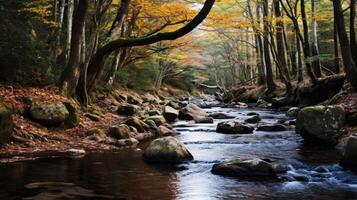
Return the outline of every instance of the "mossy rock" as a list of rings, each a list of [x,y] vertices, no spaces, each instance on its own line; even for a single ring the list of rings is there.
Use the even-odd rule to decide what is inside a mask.
[[[94,121],[100,121],[101,117],[101,116],[94,114],[90,113],[86,113],[85,116],[91,120]]]
[[[109,134],[111,136],[117,139],[127,139],[131,137],[131,129],[128,125],[124,124],[121,124],[117,126],[110,127]]]
[[[50,126],[50,127],[54,126],[58,126],[65,122],[69,117],[69,113],[66,107],[63,103],[57,103],[49,104],[43,103],[39,103],[31,106],[29,110],[29,115],[32,120],[37,122],[45,126]]]
[[[126,120],[124,124],[126,124],[126,125],[135,127],[139,132],[145,132],[150,130],[150,126],[146,124],[146,123],[139,119],[135,117],[131,117],[127,120]]]
[[[193,156],[192,155],[184,145],[174,137],[168,136],[169,137],[160,138],[152,141],[149,145],[144,152],[143,157],[146,162],[155,163],[179,163],[187,161],[193,160]]]
[[[156,123],[152,120],[145,120],[145,123],[149,125],[151,129],[152,128],[157,128],[157,127]]]
[[[65,123],[68,128],[72,128],[78,126],[80,122],[80,113],[81,115],[80,107],[76,104],[72,102],[65,102],[64,104],[66,107],[69,113],[69,116]]]
[[[143,99],[142,101],[141,99],[131,95],[128,95],[127,97],[127,101],[129,104],[140,105],[143,103]]]
[[[139,109],[139,107],[135,105],[129,104],[121,104],[123,105],[119,105],[117,110],[117,114],[122,115],[128,116],[132,116],[138,113]]]
[[[299,111],[296,122],[296,132],[302,136],[305,140],[310,141],[314,141],[327,143],[333,145],[337,143],[339,138],[341,134],[340,130],[345,124],[346,119],[345,112],[343,107],[339,105],[333,106],[316,106],[306,107]]]
[[[157,110],[150,110],[146,113],[150,116],[161,115],[161,112]]]
[[[105,132],[103,130],[96,128],[91,128],[93,129],[89,129],[85,134],[87,136],[94,136],[92,135],[98,136],[103,138],[107,136]]]
[[[0,144],[4,144],[10,141],[13,131],[14,125],[12,119],[12,110],[8,108],[1,102],[0,103]]]
[[[156,126],[159,126],[165,123],[166,123],[166,119],[161,115],[153,115],[155,116],[151,116],[146,119],[145,122],[149,120],[151,120],[155,122]]]
[[[222,122],[218,123],[216,131],[219,133],[228,134],[252,134],[254,130],[255,129],[251,127],[241,123],[237,121],[224,121],[226,122]]]

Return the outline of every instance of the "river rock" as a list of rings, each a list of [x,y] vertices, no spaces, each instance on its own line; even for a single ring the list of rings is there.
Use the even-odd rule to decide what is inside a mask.
[[[166,137],[153,140],[149,145],[144,152],[143,157],[145,161],[152,163],[181,163],[181,162],[193,160],[193,156],[192,155],[182,143],[175,138],[170,136]]]
[[[278,131],[285,131],[286,129],[286,127],[282,124],[274,124],[270,125],[262,125],[258,126],[257,131],[273,132]]]
[[[1,102],[0,103],[0,144],[3,144],[9,142],[11,138],[13,131],[14,126],[12,118],[12,111],[8,108]]]
[[[286,114],[289,118],[290,117],[296,118],[300,110],[298,107],[293,107],[289,109]]]
[[[179,103],[172,101],[170,101],[165,105],[171,107],[177,110],[179,110],[181,108],[179,104]]]
[[[214,123],[214,122],[213,118],[209,117],[202,117],[204,118],[199,118],[194,120],[195,122],[195,123],[210,124]]]
[[[237,121],[227,121],[225,122],[221,122],[217,125],[217,129],[215,130],[219,133],[230,134],[248,134],[253,133],[254,128],[251,127],[243,124]]]
[[[148,117],[145,121],[150,120],[154,121],[157,127],[158,126],[159,126],[165,123],[166,123],[166,119],[161,115],[156,115]]]
[[[263,99],[258,99],[257,104],[256,102],[256,107],[261,108],[268,108],[272,105],[271,104]]]
[[[117,139],[127,139],[131,137],[131,131],[129,126],[125,124],[121,124],[119,125],[110,127],[109,131],[109,135]]]
[[[250,112],[245,115],[249,116],[260,116],[259,113],[254,112]]]
[[[170,129],[165,126],[162,125],[158,127],[158,134],[161,136],[166,136],[175,135],[176,133],[174,130]]]
[[[251,124],[255,124],[261,121],[262,120],[260,116],[259,115],[255,115],[251,117],[246,119],[245,122]]]
[[[177,119],[179,115],[179,111],[174,108],[170,106],[165,106],[164,110],[163,115],[168,122],[173,122]]]
[[[229,161],[227,161],[217,164],[214,165],[211,171],[214,174],[236,177],[252,177],[271,176],[275,176],[274,168],[273,167],[270,163],[265,161],[258,158],[253,158],[255,159],[240,159]]]
[[[345,112],[342,106],[338,105],[333,106],[317,106],[307,107],[301,110],[298,115],[296,123],[296,132],[302,136],[305,140],[310,141],[319,141],[324,142],[330,144],[336,144],[340,135],[340,129],[344,126],[345,122]]]
[[[146,113],[150,116],[161,115],[161,112],[157,110],[150,110]]]
[[[149,125],[150,128],[156,129],[157,127],[156,123],[152,120],[145,120],[145,122],[148,126]]]
[[[342,158],[341,163],[346,166],[352,167],[357,169],[357,136],[351,136],[350,138],[349,136],[344,154]]]
[[[97,136],[102,138],[106,137],[106,133],[102,130],[97,128],[92,128],[85,132],[85,136]]]
[[[117,114],[122,115],[128,116],[132,116],[138,113],[139,107],[135,105],[131,104],[121,104],[123,105],[119,105],[117,110]]]
[[[214,119],[230,119],[234,118],[233,116],[229,116],[226,114],[222,112],[217,112],[219,113],[213,113],[208,116],[211,117]]]
[[[130,104],[137,105],[141,105],[143,102],[141,99],[131,95],[128,95],[127,98],[127,102]]]
[[[149,130],[150,130],[150,126],[146,124],[146,123],[139,119],[135,117],[130,117],[130,118],[126,120],[124,124],[126,124],[126,125],[135,127],[139,132],[145,132]]]
[[[155,96],[148,93],[146,94],[145,95],[143,99],[143,102],[146,103],[151,103],[158,104],[160,103],[160,99],[157,97],[155,97]]]
[[[179,112],[179,119],[186,120],[193,120],[206,117],[209,115],[206,112],[196,105],[191,103],[186,106],[187,107],[182,108]]]
[[[63,103],[55,103],[51,104],[39,103],[31,106],[29,110],[29,115],[31,119],[45,126],[58,126],[65,122],[68,118],[69,117],[69,113],[66,107]]]

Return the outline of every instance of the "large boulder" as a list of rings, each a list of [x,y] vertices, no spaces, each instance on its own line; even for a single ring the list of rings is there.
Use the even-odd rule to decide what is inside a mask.
[[[166,123],[166,119],[161,115],[156,115],[148,117],[145,121],[149,121],[150,120],[154,121],[157,126],[159,126],[165,123]]]
[[[179,111],[179,119],[186,120],[196,120],[198,119],[207,117],[209,115],[206,112],[196,105],[190,103]]]
[[[29,110],[29,115],[31,119],[45,126],[58,126],[65,122],[69,117],[69,113],[66,107],[63,103],[55,103],[51,104],[39,103],[31,106]]]
[[[349,167],[357,168],[357,136],[352,136],[348,139],[345,151],[341,161],[342,164]]]
[[[127,126],[132,126],[138,130],[140,132],[145,132],[150,130],[150,126],[146,124],[146,123],[139,119],[135,117],[130,117],[130,118],[126,120],[124,124],[129,125]]]
[[[218,164],[215,164],[212,168],[211,172],[214,174],[236,177],[252,177],[273,176],[277,175],[271,163],[268,162],[258,158],[253,158],[255,159],[239,159],[230,161],[226,161]]]
[[[162,138],[160,138],[153,141],[150,144],[146,149],[143,155],[144,160],[148,162],[157,163],[181,163],[181,162],[193,160],[193,156],[192,155],[182,143],[175,138],[170,136]]]
[[[11,115],[12,115],[12,111],[6,107],[3,103],[0,102],[0,144],[8,143],[11,138],[13,131],[14,126]]]
[[[296,123],[296,132],[302,136],[302,137],[308,141],[319,141],[335,145],[338,141],[338,139],[341,135],[340,130],[345,124],[345,112],[342,106],[336,105],[334,106],[317,106],[307,107],[301,110],[298,115]]]
[[[117,114],[122,115],[128,116],[132,116],[136,114],[138,112],[139,108],[138,106],[131,104],[121,104],[123,105],[119,105],[117,110]]]
[[[251,127],[243,124],[237,121],[227,121],[225,122],[221,122],[217,125],[217,129],[215,130],[219,133],[230,134],[249,134],[253,133],[254,128]]]
[[[168,122],[173,122],[177,119],[179,115],[179,111],[174,108],[170,106],[165,106],[164,110],[163,115]]]

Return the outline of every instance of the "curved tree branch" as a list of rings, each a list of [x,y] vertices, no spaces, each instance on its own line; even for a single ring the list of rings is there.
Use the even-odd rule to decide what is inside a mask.
[[[167,40],[174,40],[179,38],[187,34],[197,27],[198,25],[202,23],[209,13],[215,2],[215,0],[206,0],[203,7],[200,11],[191,21],[181,28],[177,30],[171,32],[159,33],[152,35],[144,37],[136,38],[121,38],[110,42],[97,50],[96,54],[92,57],[88,69],[88,80],[87,78],[88,88],[87,86],[88,91],[92,90],[100,74],[104,59],[108,55],[112,52],[124,47],[142,46],[152,44],[160,41]]]

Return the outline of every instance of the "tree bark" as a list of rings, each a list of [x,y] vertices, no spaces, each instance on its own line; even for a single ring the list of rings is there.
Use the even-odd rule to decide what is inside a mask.
[[[301,40],[300,42],[297,32],[296,34],[296,40],[297,56],[297,60],[298,72],[297,70],[298,83],[299,83],[303,81],[303,65],[301,51]]]
[[[341,0],[335,0],[333,1],[334,11],[334,16],[336,21],[339,38],[339,40],[344,67],[347,79],[350,83],[354,89],[357,89],[357,73],[356,64],[354,63],[351,51],[351,47],[350,43],[348,39],[348,35],[346,30],[343,12],[342,7]]]
[[[281,20],[281,13],[279,0],[274,0],[273,2],[274,6],[275,16],[277,18],[276,29],[276,38],[277,46],[276,44],[277,50],[277,65],[279,69],[280,67],[280,73],[284,82],[286,86],[286,93],[289,97],[292,91],[292,85],[291,85],[289,72],[287,66],[287,58],[285,49],[284,44],[284,33],[283,35],[284,28],[284,24]],[[275,48],[275,45],[272,47]]]
[[[340,73],[340,65],[339,48],[339,42],[337,26],[336,19],[335,17],[334,22],[334,71],[336,74]]]
[[[74,0],[68,0],[67,9],[67,35],[66,52],[66,59],[69,59],[70,54],[71,42],[72,33],[73,21],[74,4]]]
[[[83,33],[83,27],[85,23],[85,19],[88,8],[88,0],[80,0],[74,15],[73,31],[71,37],[71,45],[69,57],[67,66],[62,76],[63,78],[61,84],[61,89],[60,87],[61,94],[67,97],[72,97],[74,96],[80,75],[80,65],[81,47],[83,36],[82,31]]]
[[[269,32],[270,30],[268,17],[269,15],[268,0],[264,0],[263,3],[263,12],[264,20],[263,18],[264,24],[264,32],[263,36],[264,44],[264,55],[265,61],[266,73],[267,89],[266,94],[273,93],[271,92],[275,91],[276,87],[274,80],[272,68],[270,53],[269,44]]]
[[[126,38],[128,39],[120,38],[110,42],[98,49],[96,53],[92,57],[88,67],[88,77],[87,84],[88,82],[87,90],[90,91],[93,89],[96,84],[97,79],[98,80],[103,63],[105,57],[112,52],[125,47],[142,46],[152,44],[164,40],[174,40],[183,36],[190,32],[195,28],[206,18],[214,4],[215,0],[206,0],[203,7],[197,15],[187,24],[183,27],[175,31],[170,32],[160,33],[144,37],[136,38]]]
[[[356,34],[355,27],[356,9],[356,0],[351,0],[350,3],[350,34],[351,52],[353,57],[354,63],[357,63],[357,47]]]
[[[315,84],[317,81],[316,77],[314,73],[315,69],[313,72],[312,68],[310,58],[311,60],[311,51],[309,41],[309,31],[308,26],[306,13],[305,8],[305,2],[304,0],[300,0],[300,4],[302,20],[303,24],[303,31],[304,39],[302,40],[304,53],[305,60],[305,64],[307,69],[307,72],[310,78],[312,83]],[[297,25],[298,27],[298,24]]]
[[[312,52],[313,59],[312,64],[313,69],[315,74],[318,78],[322,76],[321,70],[321,66],[319,56],[318,42],[317,31],[317,26],[316,13],[317,11],[316,6],[317,0],[311,0],[312,12]]]

